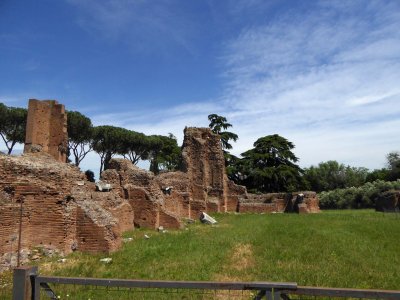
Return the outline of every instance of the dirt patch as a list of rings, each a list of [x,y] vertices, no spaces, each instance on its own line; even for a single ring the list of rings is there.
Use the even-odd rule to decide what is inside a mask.
[[[257,292],[255,291],[243,291],[237,290],[239,291],[233,290],[232,291],[226,290],[216,290],[218,291],[214,291],[212,300],[213,299],[222,299],[220,300],[229,299],[253,299]],[[221,282],[244,282],[243,278],[226,274],[218,274],[214,277],[216,281]],[[206,298],[204,299],[208,299],[210,298]]]
[[[239,291],[231,290],[233,291],[225,290],[215,290],[212,294],[212,299],[253,299],[257,292],[253,291]],[[244,282],[243,277],[225,274],[218,274],[213,278],[217,281],[220,282]]]
[[[253,255],[252,245],[248,244],[239,244],[234,247],[234,248],[232,252],[233,254],[231,258],[230,259],[230,264],[231,268],[238,271],[242,271],[249,268],[254,267],[255,263]]]
[[[46,274],[52,274],[54,271],[68,268],[72,268],[77,266],[80,264],[80,260],[76,258],[68,258],[62,259],[62,258],[57,261],[55,261],[45,262],[40,265],[40,269],[41,273]]]
[[[253,268],[255,265],[255,258],[254,260],[252,245],[250,244],[244,244],[240,243],[235,245],[230,253],[232,253],[232,255],[228,257],[227,261],[223,267],[223,274],[218,274],[214,276],[216,280],[221,281],[243,281],[247,280],[246,275],[246,270]],[[235,274],[235,276],[231,276],[230,274]],[[238,274],[241,277],[237,277]],[[237,272],[240,271],[240,273]]]

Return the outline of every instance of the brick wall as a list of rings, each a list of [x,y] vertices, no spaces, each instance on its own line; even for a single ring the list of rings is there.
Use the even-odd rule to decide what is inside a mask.
[[[316,213],[320,211],[319,206],[319,200],[315,192],[305,191],[307,192],[281,193],[251,194],[246,194],[245,197],[241,198],[238,204],[238,212],[243,212],[266,213],[277,212],[281,213],[286,212],[312,213]],[[299,194],[302,194],[303,201],[302,201],[301,205],[295,201],[297,200]]]
[[[226,177],[224,156],[222,151],[220,137],[212,132],[210,128],[198,128],[190,127],[184,129],[184,137],[182,154],[184,160],[185,170],[188,175],[191,191],[190,191],[193,201],[205,201],[207,210],[211,212],[213,211],[224,212],[236,210],[239,195],[245,194],[245,189],[240,189]]]
[[[28,248],[39,246],[54,247],[66,253],[76,249],[87,251],[109,251],[114,250],[119,246],[122,232],[133,228],[133,211],[131,206],[116,193],[112,192],[107,193],[95,192],[95,185],[85,180],[85,176],[74,166],[54,160],[51,155],[41,154],[29,154],[19,157],[0,155],[0,254],[16,250],[16,238],[18,234],[19,223],[20,201],[23,200],[22,237],[22,248]]]
[[[67,115],[64,106],[53,100],[48,100],[42,101],[34,99],[29,100],[25,145],[24,150],[25,153],[34,152],[43,152],[48,153],[60,162],[66,162],[66,148],[68,139],[67,132]]]
[[[183,154],[185,169],[181,172],[172,172],[162,173],[156,176],[151,172],[140,169],[127,160],[115,159],[110,162],[109,169],[102,173],[102,180],[112,184],[113,189],[108,192],[96,192],[94,184],[86,181],[84,174],[77,167],[57,161],[64,159],[50,149],[60,151],[60,142],[64,136],[62,121],[64,108],[53,101],[41,102],[32,99],[31,109],[36,117],[35,125],[29,120],[30,132],[27,136],[27,150],[33,150],[40,141],[39,147],[47,150],[36,153],[27,153],[21,157],[0,155],[0,254],[10,251],[15,247],[18,234],[19,201],[23,200],[22,237],[22,245],[27,248],[39,245],[53,246],[67,253],[75,249],[86,251],[111,251],[117,249],[121,243],[121,235],[123,231],[130,230],[136,226],[156,228],[160,226],[167,228],[181,228],[183,218],[198,219],[201,212],[218,212],[233,211],[258,213],[294,211],[297,194],[278,193],[261,195],[247,194],[245,187],[238,186],[228,179],[225,173],[224,159],[219,137],[206,128],[186,128],[185,133]],[[319,212],[317,195],[312,192],[303,192],[304,196],[303,205],[297,207],[300,212]],[[41,134],[47,130],[47,136]]]

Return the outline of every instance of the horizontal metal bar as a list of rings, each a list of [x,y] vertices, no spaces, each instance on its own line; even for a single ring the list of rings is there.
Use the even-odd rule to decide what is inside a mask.
[[[396,290],[387,290],[365,289],[337,288],[307,287],[309,286],[298,286],[296,290],[281,291],[282,293],[291,294],[302,295],[317,296],[340,297],[358,298],[379,299],[400,299],[400,291]]]
[[[293,283],[289,282],[285,283],[275,282],[217,282],[195,281],[164,281],[142,280],[114,279],[85,278],[63,277],[55,277],[37,276],[35,279],[41,282],[64,284],[86,285],[90,285],[114,287],[139,288],[166,288],[189,289],[201,289],[224,290],[259,290],[279,289],[292,290],[297,288],[297,283]]]

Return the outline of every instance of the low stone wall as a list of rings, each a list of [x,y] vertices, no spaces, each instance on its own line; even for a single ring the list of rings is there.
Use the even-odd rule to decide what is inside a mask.
[[[267,213],[274,213],[272,212],[280,213],[287,212],[310,213],[316,213],[320,211],[319,206],[319,200],[315,192],[304,191],[306,192],[282,193],[252,194],[248,194],[245,198],[240,199],[237,210],[238,212]],[[301,198],[301,203],[299,202]]]
[[[239,212],[244,213],[270,213],[277,212],[276,205],[273,203],[240,203],[239,210]]]

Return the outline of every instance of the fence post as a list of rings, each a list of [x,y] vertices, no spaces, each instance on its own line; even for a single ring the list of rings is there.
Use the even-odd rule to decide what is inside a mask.
[[[14,269],[13,276],[13,300],[31,300],[33,296],[32,295],[33,285],[32,287],[31,276],[36,275],[38,269],[37,267],[21,266],[23,267],[18,267]]]
[[[274,300],[280,300],[281,298],[281,292],[278,290],[274,288],[274,293],[273,291],[274,296]]]

